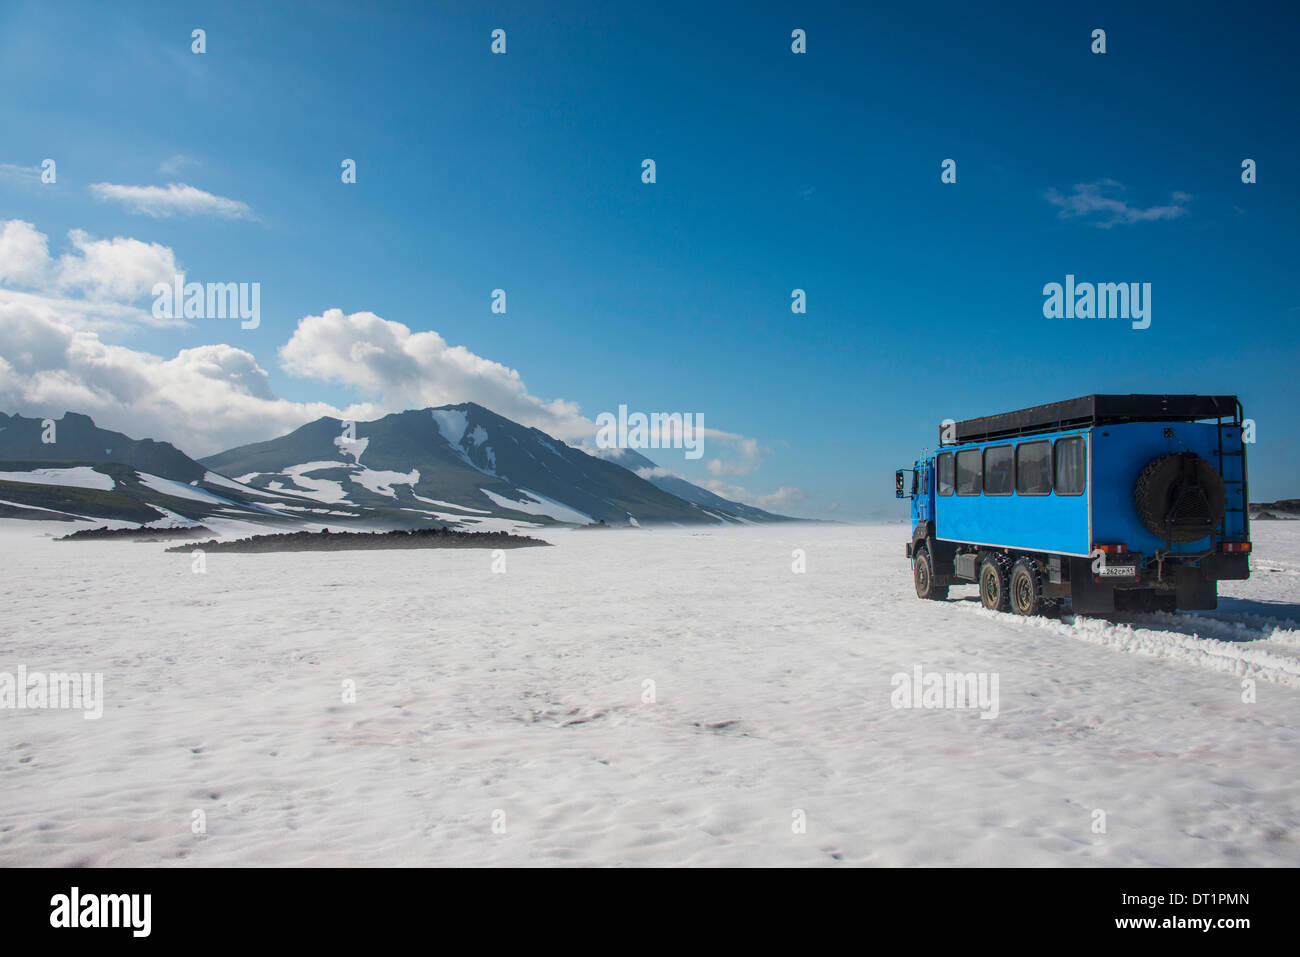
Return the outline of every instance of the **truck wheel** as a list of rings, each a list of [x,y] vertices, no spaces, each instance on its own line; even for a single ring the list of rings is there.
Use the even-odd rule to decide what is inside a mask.
[[[1008,561],[1003,555],[991,554],[985,557],[981,566],[979,581],[981,602],[987,609],[1004,612],[1009,609]]]
[[[1038,562],[1029,558],[1022,557],[1015,562],[1011,573],[1009,594],[1011,610],[1020,615],[1033,616],[1045,614],[1048,610],[1048,603],[1042,596],[1042,569]]]
[[[918,598],[934,600],[945,600],[948,596],[948,586],[934,586],[934,576],[933,565],[927,548],[921,547],[915,552],[914,569],[914,580]]]

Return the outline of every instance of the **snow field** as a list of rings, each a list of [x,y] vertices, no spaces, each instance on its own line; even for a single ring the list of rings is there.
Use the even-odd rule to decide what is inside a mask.
[[[73,711],[0,711],[0,865],[429,865],[1295,865],[1300,862],[1300,689],[1296,685],[1300,532],[1282,523],[1256,523],[1256,574],[1249,582],[1225,583],[1219,611],[1132,623],[1027,620],[984,612],[967,588],[943,604],[916,600],[902,546],[906,525],[541,531],[556,547],[508,551],[500,574],[489,550],[207,556],[205,575],[160,545],[113,542],[55,543],[38,536],[60,525],[10,522],[0,532],[1,672],[26,668],[104,673],[105,716],[94,722]],[[927,671],[998,675],[999,716],[984,721],[975,709],[895,709],[891,678],[920,664]],[[805,550],[807,573],[792,572],[793,549]],[[1243,702],[1243,678],[1255,678],[1255,702]],[[193,834],[194,811],[202,811],[206,833]],[[343,701],[344,682],[355,683],[355,704]]]

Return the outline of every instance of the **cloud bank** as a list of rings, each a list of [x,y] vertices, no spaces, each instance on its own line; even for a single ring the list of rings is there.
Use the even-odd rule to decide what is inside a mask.
[[[171,358],[103,341],[101,335],[139,323],[159,324],[149,310],[138,307],[157,281],[168,282],[183,269],[171,248],[126,237],[99,240],[78,229],[67,234],[71,250],[56,258],[50,255],[48,238],[27,221],[0,222],[0,410],[55,417],[69,410],[89,414],[102,426],[132,435],[167,440],[196,457],[280,435],[321,416],[366,420],[403,410],[471,401],[576,445],[594,439],[596,423],[581,414],[576,402],[533,396],[517,370],[446,342],[436,331],[416,331],[370,312],[345,313],[336,308],[302,318],[278,352],[279,368],[290,375],[355,391],[359,401],[342,408],[323,402],[292,402],[275,396],[267,373],[249,351],[217,343],[182,350]],[[714,476],[743,476],[754,469],[765,451],[754,438],[705,428],[705,441],[722,445],[731,455],[708,460],[707,468]]]
[[[156,326],[186,325],[182,320],[155,318],[150,311],[136,305],[150,296],[154,283],[169,282],[182,269],[170,247],[124,237],[97,240],[82,230],[70,230],[67,237],[72,250],[56,258],[50,255],[48,237],[26,221],[11,220],[0,222],[0,303],[25,302],[37,309],[44,307],[83,327],[118,327],[133,322]]]

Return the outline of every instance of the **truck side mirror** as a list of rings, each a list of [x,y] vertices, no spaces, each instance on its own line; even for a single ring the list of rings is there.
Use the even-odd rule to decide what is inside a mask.
[[[901,499],[907,497],[905,494],[905,489],[904,470],[901,469],[896,471],[896,497]]]

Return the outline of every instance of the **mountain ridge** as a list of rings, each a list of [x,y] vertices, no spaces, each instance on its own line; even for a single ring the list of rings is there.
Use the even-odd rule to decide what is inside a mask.
[[[69,411],[54,423],[55,443],[42,442],[43,420],[0,413],[0,514],[17,515],[22,509],[88,518],[157,515],[153,521],[202,520],[225,517],[270,524],[334,523],[392,528],[445,527],[480,529],[603,522],[608,525],[745,523],[796,520],[730,501],[669,474],[633,450],[623,450],[628,464],[570,445],[534,427],[524,426],[474,402],[394,412],[370,421],[349,422],[325,415],[283,435],[194,460],[170,443],[131,437],[95,426],[91,417]]]

